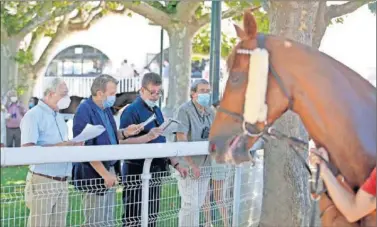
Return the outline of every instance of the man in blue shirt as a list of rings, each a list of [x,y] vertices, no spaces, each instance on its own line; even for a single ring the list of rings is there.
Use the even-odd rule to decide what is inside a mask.
[[[55,163],[47,164],[30,165],[25,187],[25,204],[30,210],[27,227],[54,226],[66,226],[66,215],[69,207],[68,200],[68,179],[71,175],[72,167],[72,163]],[[59,78],[50,78],[44,89],[44,98],[38,102],[37,106],[27,112],[21,121],[20,125],[21,135],[21,144],[23,147],[32,146],[69,146],[82,145],[82,143],[76,143],[68,141],[68,129],[61,114],[57,111],[67,108],[70,103],[67,86],[64,81]]]
[[[84,216],[84,226],[109,226],[114,221],[115,207],[115,186],[117,182],[116,172],[120,173],[120,161],[96,161],[80,163],[74,163],[73,170],[74,185],[79,190],[84,192],[83,198]],[[73,135],[74,137],[80,134],[87,124],[98,125],[103,125],[107,130],[99,136],[91,140],[86,141],[85,145],[114,145],[119,144],[119,140],[123,140],[132,135],[139,133],[143,127],[138,125],[128,125],[125,129],[117,130],[116,124],[111,109],[115,101],[118,81],[109,75],[101,75],[94,80],[91,89],[92,96],[81,104],[78,108],[73,120]]]
[[[127,127],[134,124],[140,124],[144,122],[155,113],[156,119],[144,127],[140,133],[120,142],[122,143],[131,144],[154,143],[166,143],[166,138],[162,135],[162,130],[158,127],[163,124],[164,120],[161,110],[157,107],[157,103],[162,93],[161,89],[162,83],[161,77],[155,73],[146,73],[142,80],[142,87],[140,91],[140,96],[131,104],[125,109],[121,116],[120,123],[121,128]],[[125,211],[123,215],[123,226],[140,226],[139,222],[141,215],[141,202],[142,184],[140,176],[143,171],[144,159],[140,160],[132,160],[128,161],[124,164],[123,173],[126,177],[125,182],[125,186],[123,192],[123,200],[125,207]],[[155,158],[152,162],[150,172],[152,173],[152,181],[156,182],[160,182],[157,178],[164,174],[153,174],[154,173],[167,171],[167,164],[171,164],[183,177],[187,175],[187,169],[181,167],[175,158],[165,159],[167,158]],[[162,185],[155,184],[149,187],[149,222],[148,226],[152,227],[156,226],[159,207],[160,190]]]

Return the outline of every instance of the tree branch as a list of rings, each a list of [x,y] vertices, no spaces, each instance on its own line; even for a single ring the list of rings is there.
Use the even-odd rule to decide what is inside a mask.
[[[79,6],[84,3],[80,1],[75,1],[75,2],[68,6],[61,9],[57,9],[52,13],[48,12],[51,10],[52,6],[48,4],[46,4],[46,6],[42,8],[40,15],[35,18],[34,18],[27,23],[17,34],[17,36],[22,37],[24,37],[31,32],[37,27],[43,24],[54,16],[54,17],[58,17],[66,14],[72,11]],[[52,2],[48,1],[45,2],[52,4]]]
[[[167,29],[171,21],[171,17],[169,15],[162,11],[144,2],[140,2],[139,4],[134,4],[131,2],[125,2],[124,4],[125,8],[127,8],[132,11],[152,21],[161,26],[165,29]]]
[[[245,12],[243,10],[246,8],[242,7],[232,7],[234,8],[230,8],[222,12],[222,19],[227,19],[236,16],[241,15]],[[208,13],[204,15],[197,21],[199,27],[202,27],[210,22],[211,18],[211,13]]]
[[[177,6],[177,11],[175,15],[176,19],[177,19],[182,22],[189,22],[190,20],[193,16],[195,12],[199,7],[201,5],[202,1],[196,0],[193,0],[189,1],[180,1]]]
[[[32,53],[35,53],[36,48],[39,42],[43,39],[44,35],[44,32],[36,32],[36,31],[32,33],[32,37],[27,49],[29,51]]]
[[[370,2],[373,2],[370,0],[366,0],[360,1],[352,0],[354,1],[349,1],[340,5],[332,5],[328,6],[328,14],[330,18],[331,19],[335,18],[351,13],[355,11],[362,6]]]
[[[33,66],[33,69],[34,73],[38,73],[39,69],[40,70],[47,65],[47,61],[49,56],[51,55],[54,50],[54,47],[60,43],[60,41],[64,39],[64,38],[67,34],[67,30],[69,23],[69,16],[65,15],[63,19],[59,24],[57,27],[56,33],[54,35],[51,39],[42,53],[39,58]]]
[[[105,7],[105,2],[102,2],[95,7],[93,7],[88,13],[87,11],[84,15],[83,11],[79,12],[79,17],[76,16],[74,20],[71,19],[69,23],[69,30],[73,31],[76,30],[84,30],[88,29],[93,20],[102,16],[102,12],[103,8],[101,7]],[[81,17],[80,20],[75,20],[79,18],[80,17]]]

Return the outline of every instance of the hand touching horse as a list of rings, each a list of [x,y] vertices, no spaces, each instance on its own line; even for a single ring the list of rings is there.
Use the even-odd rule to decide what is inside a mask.
[[[330,161],[340,172],[351,188],[355,190],[363,183],[376,164],[376,89],[367,81],[348,67],[315,49],[277,36],[257,34],[257,27],[255,19],[251,13],[244,13],[244,30],[235,26],[240,41],[236,46],[228,59],[229,77],[221,103],[210,133],[210,154],[219,162],[232,162],[239,163],[251,160],[247,151],[259,137],[265,133],[267,128],[286,111],[290,109],[299,115],[309,134],[318,147],[323,147],[329,151]],[[331,201],[328,197],[322,195],[320,203],[321,210],[327,212],[323,214],[323,226],[352,226],[335,208],[330,211],[326,209]],[[375,224],[375,216],[371,223]]]

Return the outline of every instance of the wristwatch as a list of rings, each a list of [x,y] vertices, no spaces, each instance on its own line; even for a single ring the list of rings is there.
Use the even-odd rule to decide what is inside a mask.
[[[124,134],[124,130],[123,129],[121,133],[123,137],[123,141],[124,140],[128,137]]]
[[[176,168],[179,164],[179,162],[177,162],[173,167],[175,170]]]

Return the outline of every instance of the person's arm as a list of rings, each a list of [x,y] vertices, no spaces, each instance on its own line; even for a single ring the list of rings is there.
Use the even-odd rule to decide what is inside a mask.
[[[338,181],[336,178],[324,163],[320,165],[321,171],[321,176],[332,199],[334,203],[339,210],[346,218],[350,222],[355,222],[362,218],[376,209],[376,197],[367,193],[361,189],[355,194],[346,190]]]
[[[145,135],[137,137],[131,137],[124,140],[122,140],[121,139],[120,144],[138,144],[147,143],[152,140],[149,134],[145,134]]]
[[[127,107],[123,112],[120,119],[120,128],[123,129],[129,127],[130,125],[142,123],[139,121],[135,111],[131,107]],[[151,136],[150,134],[146,134],[141,136],[136,137],[138,136],[129,137],[123,140],[123,135],[121,138],[119,142],[121,144],[140,144],[149,142],[151,140]]]
[[[25,108],[25,104],[24,106],[21,102],[20,105],[20,111],[23,117],[26,113],[27,112],[27,108]]]
[[[180,123],[177,127],[176,136],[177,142],[188,142],[187,134],[188,134],[190,127],[190,123],[188,113],[181,107],[178,111],[176,118]],[[198,167],[193,161],[191,156],[185,156],[184,159],[188,165],[192,168],[198,168]]]

